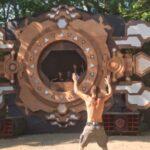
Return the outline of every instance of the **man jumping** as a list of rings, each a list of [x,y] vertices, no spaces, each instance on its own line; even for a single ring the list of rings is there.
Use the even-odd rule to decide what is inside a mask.
[[[75,73],[73,73],[72,78],[74,82],[74,91],[79,97],[85,101],[87,112],[87,122],[85,127],[81,135],[80,136],[80,142],[79,140],[80,146],[80,150],[84,150],[84,149],[93,138],[103,150],[108,150],[107,146],[108,138],[105,132],[102,121],[102,116],[104,108],[105,102],[111,97],[112,93],[112,91],[109,80],[110,80],[109,77],[105,78],[105,83],[107,87],[107,90],[102,92],[103,91],[97,88],[99,87],[93,86],[90,93],[92,95],[89,95],[85,94],[78,89],[78,86],[77,77]]]

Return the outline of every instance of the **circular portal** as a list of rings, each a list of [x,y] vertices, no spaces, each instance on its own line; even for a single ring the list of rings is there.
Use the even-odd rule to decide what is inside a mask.
[[[32,46],[31,50],[26,53],[25,57],[27,58],[26,63],[26,72],[28,76],[30,82],[36,93],[37,93],[45,99],[57,103],[62,103],[78,99],[78,97],[74,94],[73,89],[73,83],[71,80],[71,75],[74,70],[79,74],[80,81],[79,85],[79,89],[86,93],[88,92],[94,83],[97,76],[98,63],[97,56],[96,52],[90,43],[81,35],[73,31],[69,30],[63,30],[63,32],[58,31],[52,32],[48,32],[39,38]],[[58,64],[55,62],[60,61]],[[49,65],[46,68],[45,65]],[[79,64],[76,62],[79,61]]]
[[[73,43],[68,41],[57,41],[47,46],[43,51],[39,59],[38,66],[39,70],[39,74],[41,79],[46,85],[54,90],[61,92],[67,91],[73,89],[72,74],[74,71],[79,77],[79,82],[81,82],[84,78],[86,74],[87,66],[87,60],[80,47]]]

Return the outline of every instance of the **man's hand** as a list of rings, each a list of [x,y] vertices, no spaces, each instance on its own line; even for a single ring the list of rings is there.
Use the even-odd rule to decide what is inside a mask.
[[[105,79],[104,77],[105,83],[106,84],[110,84],[110,76],[108,75]]]
[[[107,93],[108,94],[104,94],[106,95],[106,100],[105,101],[110,97],[112,93],[112,89],[110,83],[110,76],[108,75],[105,79],[104,77],[105,83],[107,87],[106,86],[107,90],[106,89]]]
[[[73,72],[72,77],[73,81],[76,82],[77,82],[78,78],[76,74],[74,73]]]
[[[89,100],[90,98],[90,96],[86,94],[85,95],[82,90],[81,92],[78,88],[78,87],[77,83],[78,85],[77,81],[79,78],[79,76],[74,73],[72,74],[72,78],[74,82],[73,85],[74,83],[74,93],[79,96],[79,97],[85,101]]]

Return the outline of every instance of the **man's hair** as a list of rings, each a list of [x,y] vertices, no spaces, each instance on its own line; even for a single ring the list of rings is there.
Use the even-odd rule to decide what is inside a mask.
[[[94,85],[91,89],[91,93],[94,93],[98,99],[99,95],[100,97],[100,88],[99,87]]]

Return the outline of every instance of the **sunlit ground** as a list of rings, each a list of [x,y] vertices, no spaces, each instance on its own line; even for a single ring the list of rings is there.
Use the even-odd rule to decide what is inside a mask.
[[[79,134],[41,134],[39,135],[32,135],[24,136],[12,139],[1,139],[0,142],[0,149],[5,150],[78,150],[78,140]],[[150,133],[146,133],[139,136],[113,136],[109,137],[109,139],[108,146],[109,150],[150,150]],[[89,144],[86,150],[100,150],[96,143],[92,143],[90,144]]]

